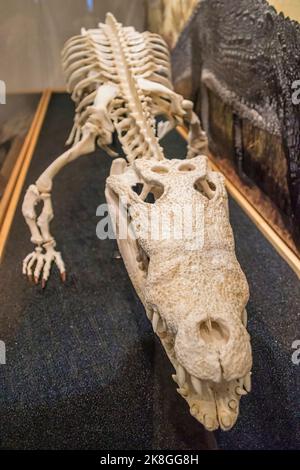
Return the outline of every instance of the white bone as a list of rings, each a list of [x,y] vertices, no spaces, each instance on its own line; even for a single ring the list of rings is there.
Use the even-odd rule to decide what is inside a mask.
[[[251,391],[251,373],[248,373],[244,378],[244,386],[247,392],[250,393]]]
[[[157,311],[154,311],[154,313],[152,319],[152,323],[154,332],[157,332],[158,324],[160,319],[159,315]]]
[[[202,390],[201,381],[195,377],[193,376],[191,376],[191,382],[196,392],[201,395],[202,394]]]
[[[178,364],[176,372],[178,379],[178,383],[180,387],[184,387],[183,386],[185,382],[185,371],[183,367],[179,364]]]

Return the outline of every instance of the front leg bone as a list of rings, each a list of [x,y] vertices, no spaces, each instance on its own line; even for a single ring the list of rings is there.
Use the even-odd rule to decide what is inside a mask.
[[[35,250],[26,257],[23,262],[23,274],[27,275],[30,280],[33,275],[35,283],[37,284],[42,273],[42,286],[44,288],[49,277],[52,263],[56,264],[60,272],[62,280],[66,279],[65,266],[61,254],[55,250],[56,243],[54,238],[50,232],[50,223],[53,218],[53,212],[51,198],[51,191],[54,177],[64,166],[82,155],[87,154],[94,150],[95,146],[95,135],[87,130],[80,142],[57,158],[43,173],[37,180],[35,185],[30,185],[26,193],[22,207],[22,212],[31,233],[31,240],[36,246]],[[37,218],[35,207],[40,202],[44,203],[40,216]]]
[[[65,266],[61,254],[55,250],[55,240],[45,244],[44,243],[43,248],[40,246],[37,246],[35,250],[26,257],[23,262],[23,274],[28,276],[28,278],[30,281],[34,279],[35,284],[38,284],[41,273],[42,273],[42,287],[44,288],[49,277],[52,262],[55,262],[60,272],[61,278],[64,283],[66,277]],[[45,253],[43,253],[43,249],[45,249]],[[34,264],[35,265],[34,272],[33,269]]]
[[[160,126],[159,130],[161,138],[174,127],[185,122],[189,128],[188,141],[188,151],[187,158],[192,158],[200,154],[207,154],[208,148],[207,138],[205,132],[202,130],[199,119],[193,110],[193,103],[188,100],[184,100],[181,95],[179,95],[162,84],[150,81],[142,78],[138,80],[140,86],[146,93],[150,93],[153,101],[153,104],[156,109],[157,114],[164,113],[170,122],[169,126]],[[169,99],[169,105],[161,98],[163,95]]]
[[[163,85],[159,83],[155,82],[142,78],[138,79],[138,83],[140,87],[146,94],[150,94],[153,99],[159,100],[160,96],[164,96],[168,98],[170,102],[169,105],[169,113],[180,121],[180,118],[184,116],[185,112],[182,106],[183,98],[172,90]]]
[[[199,119],[195,112],[193,110],[193,103],[188,100],[183,100],[182,106],[185,108],[186,114],[184,120],[187,124],[189,129],[188,140],[188,151],[187,158],[192,158],[198,155],[202,154],[207,155],[208,151],[208,143],[206,133],[202,130]]]

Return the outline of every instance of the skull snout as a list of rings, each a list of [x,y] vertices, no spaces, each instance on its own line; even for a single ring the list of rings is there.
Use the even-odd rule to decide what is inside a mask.
[[[175,350],[176,356],[181,365],[186,368],[190,374],[202,380],[207,380],[219,383],[222,379],[227,381],[242,377],[250,371],[252,363],[251,356],[251,348],[248,334],[239,317],[234,314],[223,316],[216,314],[203,314],[191,314],[178,329],[175,342]]]

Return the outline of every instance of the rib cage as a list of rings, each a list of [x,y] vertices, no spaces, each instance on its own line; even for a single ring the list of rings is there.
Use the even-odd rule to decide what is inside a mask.
[[[127,157],[130,161],[140,157],[160,159],[164,158],[163,153],[155,133],[155,121],[152,109],[152,100],[150,96],[145,94],[138,84],[138,79],[143,78],[163,85],[172,91],[169,51],[166,44],[158,35],[147,32],[139,33],[131,27],[122,27],[111,14],[107,14],[105,25],[100,23],[98,29],[82,30],[81,35],[71,38],[66,44],[62,52],[63,66],[69,91],[76,106],[74,125],[67,143],[78,142],[86,125],[94,126],[100,146],[107,148],[107,142],[101,132],[101,127],[93,111],[93,104],[99,87],[106,84],[112,84],[118,87],[118,96],[112,101],[108,107],[109,118],[117,131],[120,142]]]

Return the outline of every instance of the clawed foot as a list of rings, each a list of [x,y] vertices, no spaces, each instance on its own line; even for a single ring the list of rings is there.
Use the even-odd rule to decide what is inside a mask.
[[[30,281],[34,281],[37,285],[41,276],[41,280],[42,288],[45,288],[47,281],[49,277],[52,264],[54,262],[59,269],[61,278],[64,283],[66,279],[66,275],[65,266],[61,254],[55,250],[55,243],[53,241],[43,245],[45,251],[43,254],[43,248],[39,246],[23,260],[23,274],[27,276]]]

